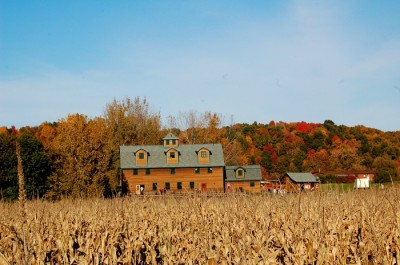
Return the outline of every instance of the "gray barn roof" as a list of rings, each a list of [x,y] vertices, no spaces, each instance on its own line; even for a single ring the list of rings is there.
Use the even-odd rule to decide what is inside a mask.
[[[225,169],[226,175],[226,179],[224,179],[228,182],[253,181],[262,181],[261,168],[259,165],[246,165],[244,166],[226,166]],[[243,168],[245,172],[244,173],[244,178],[236,178],[236,170],[240,168]]]
[[[302,173],[288,172],[284,174],[288,176],[289,176],[291,180],[297,183],[314,183],[318,182],[316,178],[310,173]]]
[[[161,140],[179,140],[179,138],[174,135],[170,132],[171,133],[167,133],[169,134]]]
[[[221,144],[189,144],[185,145],[179,145],[177,148],[171,147],[166,148],[162,145],[125,146],[120,146],[120,165],[121,169],[140,168],[172,168],[195,167],[215,167],[224,166],[224,158]],[[136,166],[136,159],[134,153],[142,149],[148,152],[148,162],[147,166]],[[175,165],[168,165],[167,162],[166,152],[170,149],[176,149],[179,153],[179,164]],[[203,148],[210,150],[210,163],[206,164],[200,164],[198,161],[197,151]]]

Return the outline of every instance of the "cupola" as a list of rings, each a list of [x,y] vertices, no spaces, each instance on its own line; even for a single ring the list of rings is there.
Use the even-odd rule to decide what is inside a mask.
[[[167,134],[167,136],[162,139],[163,141],[163,145],[165,148],[169,148],[178,147],[179,143],[179,138],[174,135],[171,132]]]

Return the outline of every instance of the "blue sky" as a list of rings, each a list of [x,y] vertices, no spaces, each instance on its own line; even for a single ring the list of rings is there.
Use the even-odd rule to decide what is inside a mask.
[[[386,131],[400,130],[400,1],[353,0],[349,1],[128,1],[18,1],[0,0],[0,126],[35,126],[45,121],[55,122],[71,113],[80,113],[93,117],[102,115],[106,104],[115,99],[146,97],[152,110],[164,117],[194,110],[200,112],[209,111],[218,113],[235,122],[304,121],[321,123],[328,119],[340,124],[352,126],[361,124]]]

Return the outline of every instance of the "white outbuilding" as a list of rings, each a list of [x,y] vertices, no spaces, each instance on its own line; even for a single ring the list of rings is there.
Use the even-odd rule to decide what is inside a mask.
[[[361,189],[370,188],[370,179],[367,175],[367,177],[363,177],[355,178],[354,187],[356,189]]]

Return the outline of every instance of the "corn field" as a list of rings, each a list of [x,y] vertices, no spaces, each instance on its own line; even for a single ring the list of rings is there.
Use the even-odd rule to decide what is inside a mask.
[[[391,189],[344,192],[328,192],[279,195],[260,195],[217,197],[196,196],[184,198],[135,196],[111,199],[62,200],[57,202],[39,201],[26,201],[26,215],[21,214],[18,203],[0,202],[0,264],[399,264],[400,246],[400,189]]]

